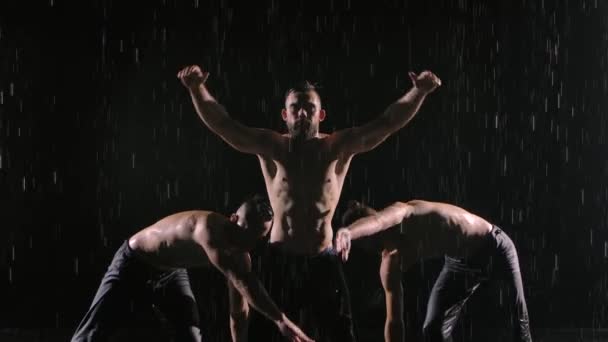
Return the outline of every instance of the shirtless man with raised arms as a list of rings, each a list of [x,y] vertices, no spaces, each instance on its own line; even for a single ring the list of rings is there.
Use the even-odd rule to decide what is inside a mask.
[[[230,305],[230,325],[233,341],[238,342],[247,340],[246,318],[250,304],[275,324],[283,336],[294,342],[313,342],[302,331],[284,315],[270,298],[257,278],[251,271],[251,264],[248,252],[270,230],[272,221],[272,209],[259,195],[244,202],[235,213],[228,217],[209,211],[187,211],[171,215],[140,231],[123,243],[116,253],[103,278],[91,305],[72,338],[72,342],[89,341],[106,341],[118,328],[131,328],[127,315],[133,302],[155,305],[173,327],[175,341],[201,341],[198,310],[185,268],[213,266],[223,273],[228,281]]]
[[[372,150],[391,135],[406,125],[415,115],[429,93],[442,84],[433,73],[426,71],[418,75],[409,73],[414,86],[375,119],[359,127],[348,128],[329,134],[319,132],[319,123],[325,119],[326,113],[321,104],[321,98],[313,86],[307,83],[288,91],[285,98],[285,108],[280,112],[289,132],[283,135],[270,129],[248,127],[232,119],[210,93],[205,84],[209,73],[196,66],[190,66],[181,70],[177,76],[189,91],[196,111],[207,127],[238,151],[257,155],[260,163],[270,201],[275,214],[274,224],[270,237],[270,255],[267,259],[271,261],[274,273],[287,272],[285,268],[296,267],[292,273],[298,274],[300,282],[304,279],[305,286],[294,291],[300,306],[318,321],[310,323],[320,329],[319,334],[335,341],[353,341],[353,337],[347,292],[340,263],[332,249],[333,233],[331,223],[351,159],[356,154]],[[279,288],[285,294],[284,288],[289,284],[279,277],[285,286]],[[274,299],[281,301],[270,291]]]

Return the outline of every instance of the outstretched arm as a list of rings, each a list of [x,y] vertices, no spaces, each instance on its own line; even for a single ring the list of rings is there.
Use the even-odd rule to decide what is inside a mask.
[[[207,254],[211,263],[221,271],[232,284],[237,291],[257,310],[276,324],[281,333],[290,341],[297,342],[310,342],[314,341],[307,336],[292,322],[284,315],[272,300],[250,268],[250,257],[248,253],[244,252],[240,252],[228,253],[217,248],[207,247]]]
[[[227,283],[229,296],[230,314],[230,329],[233,342],[244,342],[248,341],[249,306],[248,302],[243,297],[235,288],[230,280]]]
[[[403,302],[403,287],[401,281],[402,272],[401,267],[401,258],[398,250],[385,250],[382,254],[382,260],[380,270],[380,277],[385,294],[386,316],[384,332],[385,342],[402,342],[404,337]]]
[[[237,150],[246,153],[264,155],[272,157],[277,146],[282,136],[272,130],[248,127],[232,119],[228,114],[222,105],[221,106],[209,92],[205,84],[210,73],[204,72],[197,66],[190,66],[180,70],[177,76],[188,90],[197,113],[202,120],[209,129],[221,137],[224,141]]]
[[[367,216],[354,222],[349,226],[342,228],[337,231],[334,243],[337,253],[339,253],[344,261],[348,260],[348,256],[351,246],[351,241],[365,237],[371,236],[382,232],[401,223],[411,210],[411,206],[406,203],[396,202],[373,215]]]
[[[403,96],[389,106],[381,116],[361,126],[343,130],[336,132],[336,143],[339,149],[343,154],[348,156],[359,153],[366,152],[373,149],[385,140],[391,135],[403,127],[415,116],[427,95],[441,85],[441,80],[430,71],[425,71],[418,75],[410,71],[409,75],[413,83],[413,87]]]

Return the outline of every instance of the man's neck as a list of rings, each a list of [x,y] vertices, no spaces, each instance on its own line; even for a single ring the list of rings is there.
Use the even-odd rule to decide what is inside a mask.
[[[227,241],[230,249],[235,249],[241,251],[248,251],[253,248],[255,239],[253,232],[249,231],[249,230],[239,226],[237,224],[230,222],[226,223],[233,226],[226,230],[233,233],[227,235]]]

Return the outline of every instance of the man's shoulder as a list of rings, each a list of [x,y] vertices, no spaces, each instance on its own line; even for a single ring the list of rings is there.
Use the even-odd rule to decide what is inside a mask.
[[[337,130],[333,132],[329,133],[325,133],[321,132],[318,133],[318,139],[330,142],[335,142],[346,136],[348,132],[348,131],[343,129],[341,130]]]

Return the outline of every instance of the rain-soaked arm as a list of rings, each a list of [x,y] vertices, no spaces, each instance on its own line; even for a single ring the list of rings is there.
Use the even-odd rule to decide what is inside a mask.
[[[388,107],[381,116],[361,126],[351,128],[342,130],[335,133],[336,146],[343,155],[348,156],[369,151],[373,149],[384,141],[391,135],[403,127],[415,116],[425,99],[427,95],[441,85],[441,80],[430,71],[425,71],[418,75],[410,71],[409,76],[413,83],[413,87],[404,95]]]
[[[197,66],[190,66],[180,70],[177,76],[185,87],[189,90],[195,110],[206,126],[232,147],[240,152],[263,155],[273,157],[275,149],[280,140],[281,136],[279,133],[266,129],[248,127],[231,118],[222,105],[218,103],[214,97],[210,94],[205,84],[210,73],[204,72]]]
[[[275,323],[282,335],[286,337],[289,341],[300,342],[306,342],[313,341],[302,332],[294,323],[289,320],[281,310],[277,307],[263,287],[261,283],[253,273],[250,266],[250,255],[246,252],[238,252],[228,253],[223,249],[210,247],[205,247],[209,259],[212,264],[225,275],[228,280],[241,295],[257,310],[266,317]]]
[[[236,290],[231,281],[227,281],[230,311],[230,330],[233,342],[246,342],[248,339],[249,307],[248,303],[242,295]]]
[[[342,259],[346,262],[351,246],[351,241],[374,235],[400,224],[412,208],[408,203],[396,202],[373,215],[367,216],[354,222],[349,226],[339,229],[336,234],[335,243],[336,252],[341,255]]]
[[[384,250],[382,253],[382,259],[380,269],[380,275],[381,281],[385,294],[386,316],[384,331],[385,342],[403,342],[405,328],[403,317],[403,287],[401,281],[402,272],[401,267],[401,257],[398,250]]]

